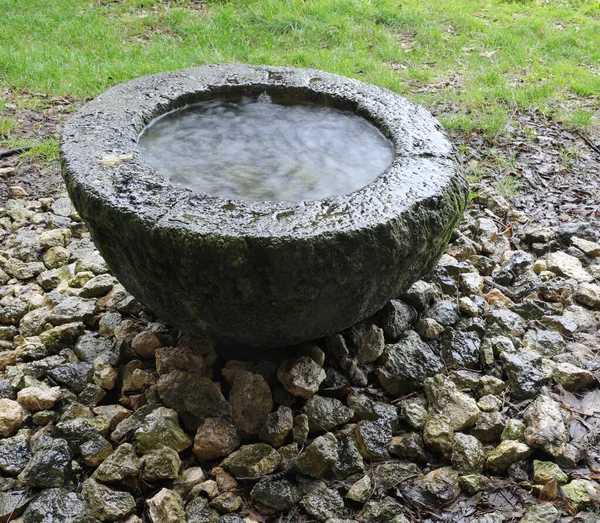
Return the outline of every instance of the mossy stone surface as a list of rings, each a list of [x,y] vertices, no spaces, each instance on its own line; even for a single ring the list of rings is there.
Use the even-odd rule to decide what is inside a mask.
[[[454,160],[453,151],[438,122],[425,109],[388,90],[317,70],[228,64],[212,65],[142,77],[116,86],[83,107],[66,125],[61,142],[62,171],[71,200],[91,231],[98,249],[125,288],[164,320],[184,330],[212,338],[255,346],[281,346],[336,333],[379,310],[437,262],[466,206],[468,195],[467,185]],[[153,118],[186,104],[218,98],[256,97],[265,91],[275,103],[313,103],[353,111],[374,123],[393,143],[395,151],[392,164],[371,183],[352,193],[309,202],[251,202],[223,199],[177,187],[143,162],[137,141],[139,134]]]
[[[229,471],[237,478],[257,478],[274,472],[280,464],[282,459],[279,453],[269,445],[262,443],[243,445],[242,447],[228,456],[222,463],[222,467]]]

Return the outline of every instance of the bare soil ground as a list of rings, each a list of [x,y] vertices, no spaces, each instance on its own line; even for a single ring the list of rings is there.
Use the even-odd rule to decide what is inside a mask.
[[[59,138],[63,127],[70,113],[76,110],[83,103],[60,97],[49,97],[32,93],[19,93],[19,98],[35,100],[36,108],[17,109],[14,92],[7,90],[2,93],[5,103],[4,116],[11,116],[19,123],[11,132],[11,138],[16,141],[42,141],[51,137]],[[2,158],[2,153],[6,148],[0,140],[0,203],[7,200],[9,186],[21,186],[33,197],[37,197],[57,194],[64,190],[60,173],[60,168],[58,160],[54,159],[49,160],[25,154],[14,154]]]

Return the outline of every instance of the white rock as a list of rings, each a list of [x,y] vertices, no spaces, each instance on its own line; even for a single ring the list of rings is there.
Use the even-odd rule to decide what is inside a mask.
[[[180,495],[174,491],[163,487],[156,495],[146,501],[149,519],[153,523],[185,523],[185,516],[182,499]]]
[[[596,284],[583,282],[579,284],[576,291],[574,295],[575,300],[583,304],[593,308],[600,308],[600,286]]]
[[[56,387],[45,388],[37,387],[28,387],[23,389],[18,392],[17,397],[18,402],[31,412],[38,412],[36,411],[51,409],[59,399],[61,395],[60,387],[56,386]]]
[[[307,356],[301,356],[301,357],[284,361],[278,370],[277,377],[284,387],[290,394],[307,399],[318,391],[320,385],[326,377],[326,372],[311,358]]]
[[[4,398],[0,400],[0,437],[9,437],[16,433],[22,424],[22,409],[19,403],[9,399]]]
[[[424,441],[430,448],[443,454],[448,454],[451,450],[454,433],[469,428],[474,425],[480,415],[480,411],[475,400],[466,394],[460,392],[452,381],[441,373],[431,378],[426,378],[425,383],[425,391],[429,405],[428,415],[424,429]]]
[[[477,273],[465,273],[460,275],[460,288],[463,293],[469,295],[481,295],[484,287],[484,281],[482,277]]]
[[[526,444],[513,440],[504,440],[492,451],[488,455],[486,459],[486,465],[489,471],[493,473],[499,473],[505,471],[511,464],[516,462],[529,456],[531,450]]]
[[[464,296],[459,299],[459,308],[462,314],[471,317],[477,317],[479,314],[479,310],[477,306],[473,300],[468,297]]]
[[[584,269],[580,261],[576,258],[563,252],[558,251],[548,254],[546,261],[548,269],[549,270],[559,275],[577,280],[579,283],[593,281],[593,276]]]
[[[596,380],[593,374],[586,370],[567,362],[563,362],[558,364],[554,369],[553,373],[553,377],[556,382],[563,386],[563,388],[569,391],[574,392],[594,384]]]
[[[526,424],[525,435],[524,433],[526,443],[531,447],[537,448],[555,457],[561,454],[564,450],[569,438],[569,433],[562,416],[560,405],[552,399],[546,396],[538,396],[534,402],[526,409],[523,416]]]
[[[571,240],[572,245],[576,247],[582,251],[587,255],[593,257],[600,257],[600,244],[590,241],[574,236]]]

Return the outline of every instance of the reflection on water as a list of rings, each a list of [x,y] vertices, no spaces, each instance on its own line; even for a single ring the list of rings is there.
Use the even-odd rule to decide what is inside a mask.
[[[361,188],[377,177],[392,161],[393,147],[377,128],[363,118],[350,112],[314,105],[285,106],[272,103],[264,94],[257,100],[246,99],[238,103],[215,101],[198,103],[159,117],[149,124],[139,138],[140,149],[147,163],[176,184],[198,192],[226,198],[260,201],[298,201],[315,200],[338,194],[345,194]]]

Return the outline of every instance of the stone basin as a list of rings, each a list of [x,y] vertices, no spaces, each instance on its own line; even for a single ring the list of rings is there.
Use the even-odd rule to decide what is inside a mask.
[[[437,263],[468,201],[468,188],[455,162],[453,151],[439,123],[425,109],[385,89],[317,70],[241,65],[209,65],[142,77],[114,87],[86,105],[66,124],[61,143],[62,172],[73,204],[90,229],[95,244],[121,283],[158,317],[182,330],[217,340],[258,347],[279,347],[336,333],[375,313]],[[137,139],[150,121],[166,112],[202,101],[255,98],[265,93],[278,104],[316,104],[354,112],[370,121],[392,142],[394,150],[392,164],[362,189],[313,201],[253,201],[233,200],[197,192],[176,185],[145,163]]]

